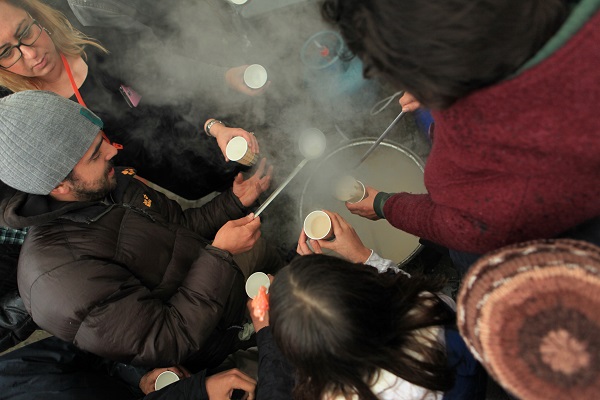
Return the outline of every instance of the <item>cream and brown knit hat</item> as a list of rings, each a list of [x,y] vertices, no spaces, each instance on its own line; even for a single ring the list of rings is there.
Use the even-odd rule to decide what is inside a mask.
[[[527,242],[506,247],[488,254],[480,259],[464,278],[458,297],[458,324],[460,332],[472,352],[499,384],[522,400],[575,399],[600,399],[600,248],[585,242],[564,239]]]

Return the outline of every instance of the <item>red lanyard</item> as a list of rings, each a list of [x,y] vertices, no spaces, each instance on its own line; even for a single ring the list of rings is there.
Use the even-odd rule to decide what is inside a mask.
[[[79,104],[86,108],[88,108],[83,99],[76,84],[73,76],[68,62],[65,56],[61,53],[60,55],[64,66],[70,81],[72,88],[77,99]],[[103,138],[114,147],[119,150],[124,148],[122,145],[114,142],[111,142],[104,132],[102,131]]]

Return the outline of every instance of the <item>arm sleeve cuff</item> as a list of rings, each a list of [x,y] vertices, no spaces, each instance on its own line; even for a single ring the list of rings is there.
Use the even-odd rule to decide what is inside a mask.
[[[383,212],[383,208],[385,204],[385,203],[393,194],[388,193],[384,192],[379,192],[376,196],[373,204],[374,210],[377,216],[381,218],[385,219],[385,216]]]

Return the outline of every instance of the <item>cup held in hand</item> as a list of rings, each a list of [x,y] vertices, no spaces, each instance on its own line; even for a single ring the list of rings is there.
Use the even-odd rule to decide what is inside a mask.
[[[310,239],[319,240],[330,240],[334,238],[333,232],[332,223],[330,218],[324,211],[318,210],[312,212],[308,214],[304,221],[304,231]]]
[[[246,282],[245,287],[246,292],[249,297],[253,299],[258,294],[260,286],[265,286],[267,294],[270,286],[270,280],[267,274],[260,272],[255,272],[249,276]]]
[[[268,77],[267,71],[262,65],[258,64],[252,64],[245,69],[243,78],[245,83],[249,88],[254,89],[259,89],[265,85],[267,81]]]
[[[180,379],[178,375],[171,371],[165,371],[158,375],[158,376],[155,382],[155,390],[159,390],[171,384],[176,382]]]
[[[334,195],[338,200],[351,203],[356,203],[361,201],[368,196],[365,185],[360,181],[349,175],[345,175],[340,178],[335,184],[335,191]]]
[[[248,143],[244,138],[240,136],[236,136],[229,141],[226,148],[226,153],[228,160],[235,161],[243,165],[250,166],[254,165],[258,160],[259,156],[250,150]]]

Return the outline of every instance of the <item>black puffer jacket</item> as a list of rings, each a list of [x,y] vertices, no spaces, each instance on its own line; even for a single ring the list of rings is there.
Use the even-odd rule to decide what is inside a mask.
[[[244,216],[247,211],[229,189],[201,208],[182,211],[178,204],[133,178],[130,170],[117,170],[118,186],[106,202],[57,202],[46,196],[37,196],[8,191],[0,204],[3,214],[0,223],[13,227],[32,226],[22,249],[18,273],[19,290],[28,310],[38,325],[61,339],[72,342],[80,348],[110,359],[145,366],[167,366],[180,363],[202,350],[211,334],[210,347],[212,353],[222,353],[223,357],[230,352],[231,337],[237,332],[227,329],[243,321],[245,307],[244,278],[230,254],[210,246],[209,241],[226,221]]]

